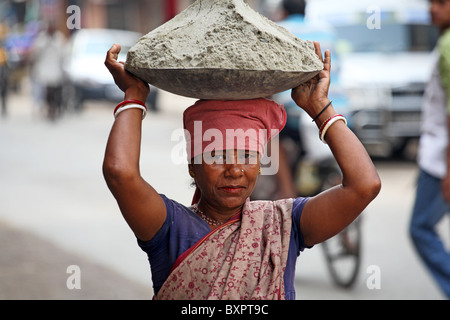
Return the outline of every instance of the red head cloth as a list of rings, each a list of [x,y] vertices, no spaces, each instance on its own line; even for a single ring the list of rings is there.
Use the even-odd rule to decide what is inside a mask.
[[[271,100],[261,99],[230,101],[198,100],[194,105],[185,110],[183,118],[187,148],[187,155],[189,163],[191,163],[192,158],[204,153],[216,150],[230,150],[234,149],[241,150],[257,151],[261,156],[264,155],[266,146],[269,140],[279,133],[285,125],[286,121],[286,114],[283,106],[278,104]]]
[[[183,118],[187,148],[187,156],[189,163],[193,163],[192,159],[201,154],[217,150],[246,150],[259,152],[260,156],[265,154],[266,144],[283,129],[286,123],[286,113],[284,107],[271,100],[262,99],[231,101],[227,101],[199,100],[192,106],[185,110]],[[200,200],[201,192],[197,187],[192,203],[195,204]]]

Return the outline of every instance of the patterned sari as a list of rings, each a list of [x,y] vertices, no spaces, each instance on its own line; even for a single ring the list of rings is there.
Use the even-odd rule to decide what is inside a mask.
[[[161,300],[245,300],[252,299],[275,300],[284,300],[285,296],[284,279],[284,272],[288,256],[292,218],[293,199],[274,201],[247,201],[244,205],[242,213],[233,217],[222,226],[212,231],[184,253],[178,257],[169,276],[154,299]]]

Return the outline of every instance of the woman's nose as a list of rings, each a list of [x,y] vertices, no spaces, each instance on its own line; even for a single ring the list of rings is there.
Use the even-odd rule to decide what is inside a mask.
[[[226,166],[228,167],[227,168],[226,172],[230,175],[234,177],[239,177],[243,175],[245,171],[242,166],[243,165],[235,164],[230,164]]]

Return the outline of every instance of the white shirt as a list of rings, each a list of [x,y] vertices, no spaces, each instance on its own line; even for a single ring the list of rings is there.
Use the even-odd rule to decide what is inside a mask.
[[[435,177],[441,179],[445,177],[447,173],[447,147],[448,143],[447,112],[447,100],[445,91],[441,81],[439,70],[439,53],[436,48],[433,52],[434,65],[431,77],[425,92],[422,113],[421,135],[418,154],[418,163],[420,168]]]
[[[63,67],[65,48],[65,38],[60,32],[56,32],[52,37],[45,33],[41,33],[36,40],[33,50],[34,59],[33,76],[35,80],[44,85],[61,85],[64,79]]]

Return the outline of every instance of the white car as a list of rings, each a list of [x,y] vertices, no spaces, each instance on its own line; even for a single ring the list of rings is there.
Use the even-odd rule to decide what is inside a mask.
[[[395,154],[404,155],[404,151],[413,150],[410,145],[414,146],[420,134],[420,122],[422,102],[425,87],[431,74],[431,52],[437,40],[438,31],[431,25],[427,0],[340,0],[315,0],[308,3],[306,17],[313,21],[324,21],[334,26],[340,40],[340,83],[345,87],[348,94],[352,116],[350,120],[354,131],[372,155],[389,157]],[[409,158],[415,154],[407,154]]]
[[[131,31],[110,29],[90,29],[87,28],[78,30],[72,37],[68,49],[67,60],[65,64],[65,73],[72,87],[72,92],[70,104],[77,110],[81,110],[85,100],[106,100],[116,102],[123,100],[123,93],[115,84],[113,78],[107,69],[104,64],[106,53],[114,43],[120,44],[122,48],[118,61],[125,61],[128,50],[143,36],[139,33]],[[157,110],[156,101],[157,92],[156,88],[152,87],[150,96],[148,101],[149,109]]]

